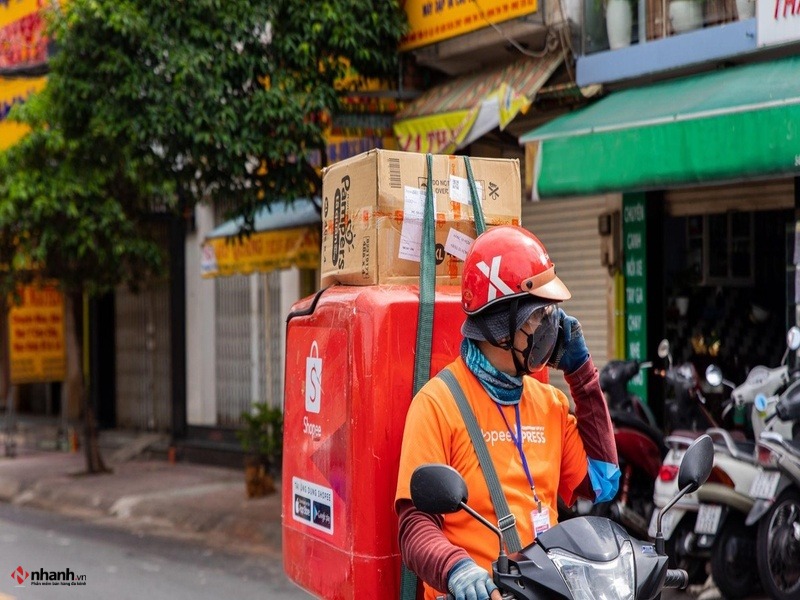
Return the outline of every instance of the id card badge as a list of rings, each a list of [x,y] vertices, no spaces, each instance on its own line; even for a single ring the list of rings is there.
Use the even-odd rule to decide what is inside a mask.
[[[544,505],[540,511],[535,508],[531,511],[531,517],[535,534],[536,537],[550,528],[549,508]]]

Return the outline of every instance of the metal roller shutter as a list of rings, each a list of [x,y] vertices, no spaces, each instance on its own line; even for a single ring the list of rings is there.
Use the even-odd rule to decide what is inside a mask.
[[[165,432],[171,429],[171,359],[169,281],[152,282],[138,294],[123,286],[118,287],[115,294],[115,315],[117,326],[115,338],[116,352],[116,405],[117,423],[119,427],[139,430]]]
[[[613,350],[613,303],[614,299],[613,280],[601,262],[601,243],[598,231],[598,218],[602,213],[620,209],[620,196],[601,196],[582,199],[556,200],[522,203],[522,225],[533,233],[543,242],[556,266],[557,273],[571,291],[572,297],[565,305],[566,311],[580,321],[595,365],[600,369],[608,360]],[[552,384],[566,392],[568,388],[560,372],[551,369],[550,376]]]

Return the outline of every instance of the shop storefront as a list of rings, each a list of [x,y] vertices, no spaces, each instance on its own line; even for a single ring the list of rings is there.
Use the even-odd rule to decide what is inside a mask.
[[[785,329],[796,321],[794,216],[800,167],[797,123],[800,112],[800,58],[790,57],[733,67],[613,93],[585,109],[563,116],[521,136],[536,164],[533,196],[570,214],[578,199],[607,193],[620,199],[619,245],[623,283],[616,308],[626,317],[610,321],[625,357],[653,358],[660,338],[670,339],[676,360],[690,360],[702,369],[710,362],[719,362],[735,381],[755,364],[775,365],[781,358]],[[653,391],[652,377],[650,385],[642,381],[642,392]],[[643,286],[629,283],[643,276]]]

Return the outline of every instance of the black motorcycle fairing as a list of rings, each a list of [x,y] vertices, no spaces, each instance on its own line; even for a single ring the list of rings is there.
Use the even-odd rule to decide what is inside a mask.
[[[495,582],[501,590],[511,592],[516,599],[539,600],[558,598],[573,598],[560,573],[547,554],[547,550],[558,549],[571,553],[588,561],[605,562],[617,559],[624,542],[631,542],[636,576],[637,599],[653,599],[660,593],[667,567],[667,557],[657,555],[653,544],[632,538],[619,524],[604,518],[589,516],[568,520],[539,535],[536,541],[518,553],[509,556],[510,574],[495,574]]]
[[[660,556],[656,553],[654,545],[650,542],[630,538],[633,548],[636,573],[636,598],[640,600],[651,600],[660,596],[668,565],[668,556]]]
[[[617,523],[601,517],[588,516],[582,519],[572,519],[544,532],[537,537],[537,541],[546,551],[557,548],[582,557],[589,561],[600,562],[606,562],[614,559],[619,555],[621,544],[626,540],[630,538],[626,531]]]
[[[530,600],[546,600],[560,598],[571,599],[572,596],[563,578],[555,565],[547,555],[545,550],[535,542],[519,552],[509,556],[509,574],[498,574],[495,569],[494,581],[500,590],[510,592],[514,598]]]

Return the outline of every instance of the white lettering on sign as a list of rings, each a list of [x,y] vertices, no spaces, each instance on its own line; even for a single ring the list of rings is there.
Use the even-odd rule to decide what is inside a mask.
[[[641,329],[642,319],[642,315],[629,315],[627,319],[628,326],[628,330],[632,332],[634,331],[638,331]]]
[[[638,249],[642,247],[642,238],[641,233],[635,232],[637,233],[628,233],[626,237],[626,245],[628,249]]]
[[[643,288],[639,287],[630,287],[626,289],[626,299],[629,304],[639,304],[643,303],[644,295]]]
[[[626,223],[643,222],[645,219],[644,208],[644,204],[636,204],[638,205],[626,206],[624,209],[624,220]]]
[[[638,342],[633,342],[629,343],[629,358],[637,360],[641,358],[641,343],[637,341]]]
[[[322,429],[320,425],[315,424],[310,421],[306,415],[303,419],[303,434],[307,435],[316,441],[321,438]]]
[[[631,277],[639,276],[643,276],[643,259],[631,259],[626,262],[625,271],[626,269],[626,276]]]

